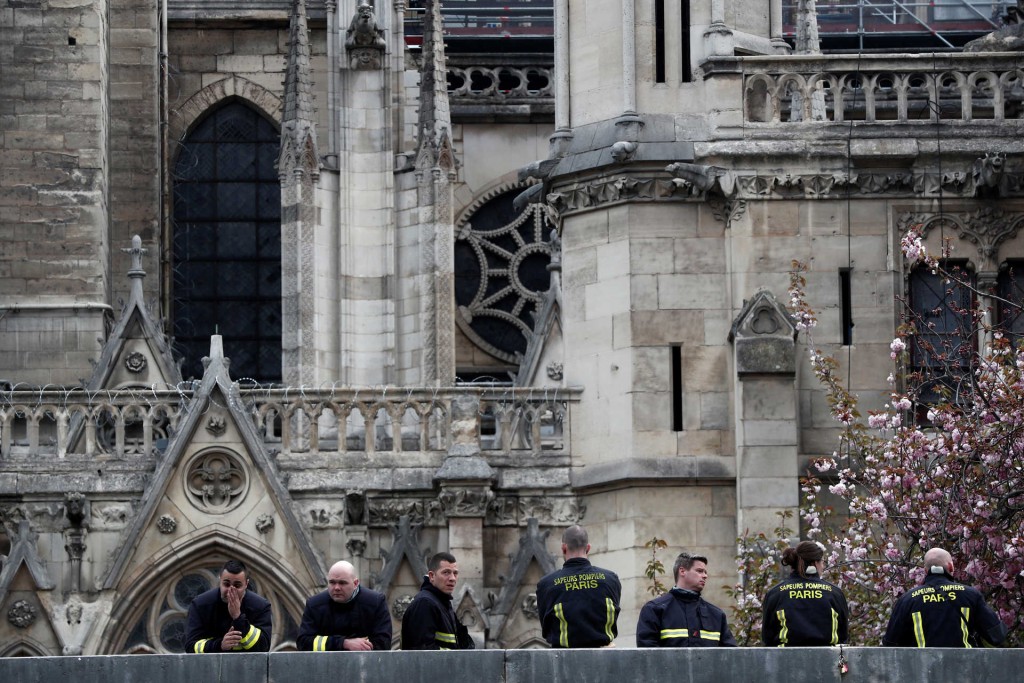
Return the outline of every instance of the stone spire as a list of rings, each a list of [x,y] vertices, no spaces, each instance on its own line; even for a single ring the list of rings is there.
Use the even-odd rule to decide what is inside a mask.
[[[815,0],[798,0],[797,11],[795,49],[796,54],[820,54],[820,48],[817,13]]]
[[[289,49],[284,87],[284,109],[281,136],[281,147],[277,170],[281,176],[293,171],[303,171],[314,177],[319,176],[320,162],[316,136],[310,70],[310,55],[305,0],[293,0],[290,22]]]
[[[420,73],[420,96],[418,122],[419,152],[416,165],[420,168],[438,166],[446,170],[454,170],[455,164],[451,149],[451,121],[447,85],[447,70],[444,48],[443,25],[440,0],[426,0],[423,28],[422,61]]]

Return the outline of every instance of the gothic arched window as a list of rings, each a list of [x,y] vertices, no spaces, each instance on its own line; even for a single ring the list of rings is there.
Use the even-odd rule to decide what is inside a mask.
[[[255,110],[235,100],[211,112],[183,140],[173,173],[173,328],[177,352],[184,356],[183,377],[202,377],[201,358],[209,354],[211,334],[222,334],[226,356],[231,359],[231,376],[273,383],[281,380],[281,228],[280,189],[276,166],[280,146],[278,129]]]
[[[183,653],[186,637],[188,608],[193,599],[202,593],[217,586],[221,566],[206,564],[185,569],[163,581],[152,593],[153,600],[137,617],[120,651],[127,654],[160,653]],[[294,650],[298,627],[283,595],[272,586],[251,580],[250,589],[269,600],[271,604],[273,625],[271,651]]]

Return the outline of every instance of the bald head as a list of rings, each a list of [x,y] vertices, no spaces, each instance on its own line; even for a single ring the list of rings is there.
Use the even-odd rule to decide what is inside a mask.
[[[330,569],[328,575],[328,591],[333,601],[342,603],[350,601],[359,585],[359,580],[356,574],[354,566],[348,561],[338,561]]]
[[[953,570],[953,565],[952,558],[949,552],[941,548],[936,547],[928,550],[925,555],[923,564],[926,571],[931,573],[933,567],[938,567],[944,570],[948,573],[952,574]]]

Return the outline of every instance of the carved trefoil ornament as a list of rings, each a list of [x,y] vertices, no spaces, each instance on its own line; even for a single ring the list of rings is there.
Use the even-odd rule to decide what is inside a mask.
[[[124,362],[126,369],[133,374],[141,373],[147,367],[148,361],[143,353],[136,351],[126,355]]]
[[[33,624],[37,617],[37,612],[36,608],[25,600],[17,600],[10,608],[7,616],[8,620],[14,627],[22,629],[27,628]]]
[[[246,468],[233,454],[217,450],[202,452],[193,457],[184,469],[184,488],[189,499],[195,507],[208,513],[223,514],[235,508],[242,502],[249,488],[249,475]]]
[[[729,338],[735,345],[736,374],[776,374],[793,375],[796,370],[795,348],[796,328],[791,316],[770,291],[761,288],[746,303],[733,323]]]

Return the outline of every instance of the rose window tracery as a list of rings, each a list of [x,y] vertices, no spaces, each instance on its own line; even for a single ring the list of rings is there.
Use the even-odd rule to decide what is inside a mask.
[[[533,315],[551,281],[547,266],[551,262],[552,246],[548,239],[551,228],[543,205],[534,204],[517,213],[513,207],[513,200],[524,188],[515,188],[484,201],[460,220],[456,230],[455,253],[455,293],[459,326],[468,337],[493,356],[511,363],[517,362],[516,355],[524,352],[533,326]]]
[[[248,490],[249,478],[247,470],[234,455],[221,451],[208,451],[196,455],[184,469],[184,488],[191,501],[197,508],[212,513],[224,513],[233,509],[242,502]]]

